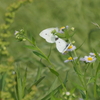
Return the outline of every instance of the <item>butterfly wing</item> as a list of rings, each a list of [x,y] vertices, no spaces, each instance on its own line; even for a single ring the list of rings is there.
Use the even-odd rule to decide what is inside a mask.
[[[55,41],[55,35],[52,34],[52,31],[55,30],[58,32],[58,28],[50,28],[46,29],[39,33],[41,34],[38,34],[48,42],[50,43],[54,43]]]
[[[69,43],[68,43],[62,39],[60,38],[59,38],[54,42],[56,43],[56,47],[59,52],[63,53],[68,49],[69,45]]]

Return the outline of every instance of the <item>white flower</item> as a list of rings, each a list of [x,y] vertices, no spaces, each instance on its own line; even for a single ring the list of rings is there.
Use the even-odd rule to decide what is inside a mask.
[[[78,58],[79,57],[75,57],[73,58],[74,57],[69,57],[68,59],[64,61],[66,63],[70,61],[72,61]]]
[[[96,54],[91,52],[88,54],[91,56],[96,56]],[[99,52],[98,55],[100,56]]]
[[[66,28],[67,30],[69,26],[65,26],[64,28],[64,26],[60,28],[59,33],[64,33],[64,31]]]
[[[20,31],[15,31],[14,35],[17,35],[19,32]]]
[[[72,51],[76,49],[76,46],[72,45],[70,45],[67,50],[68,51]]]
[[[12,71],[12,74],[16,74],[16,72],[14,71]]]
[[[65,27],[61,27],[59,31],[59,33],[64,33]]]
[[[96,56],[96,54],[91,52],[88,54],[91,56]]]
[[[84,58],[80,58],[80,61],[91,62],[93,62],[97,59],[95,57],[91,56],[84,56]]]
[[[70,92],[66,92],[66,95],[69,96],[70,94]]]

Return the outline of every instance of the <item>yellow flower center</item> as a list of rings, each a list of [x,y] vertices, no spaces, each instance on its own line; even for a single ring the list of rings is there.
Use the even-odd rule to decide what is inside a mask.
[[[72,45],[68,47],[68,49],[72,49],[73,46]]]
[[[91,61],[94,59],[92,57],[88,57],[88,60]]]
[[[60,30],[64,29],[66,27],[61,27]]]
[[[74,58],[70,57],[69,56],[68,60],[72,60]]]

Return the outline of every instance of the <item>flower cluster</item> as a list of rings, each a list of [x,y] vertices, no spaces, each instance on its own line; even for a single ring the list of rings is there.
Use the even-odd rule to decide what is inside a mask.
[[[76,95],[74,93],[68,92],[63,92],[62,95],[64,99],[65,100],[69,99],[70,97],[71,100],[76,98]]]
[[[90,51],[89,56],[84,56],[83,58],[79,58],[81,59],[79,60],[87,63],[90,63],[96,61],[97,57],[96,59],[96,54],[91,52]],[[99,52],[98,55],[99,56],[100,56]]]
[[[71,28],[68,27],[70,26],[66,26],[64,27],[59,28],[61,29],[57,28],[50,28],[46,29],[41,32],[40,33],[39,35],[43,38],[49,43],[55,43],[56,45],[57,50],[61,53],[63,54],[67,54],[66,53],[74,51],[76,49],[76,45],[75,47],[71,41],[70,42],[68,38],[69,37],[69,38],[72,37],[68,34],[69,33],[65,31],[71,30],[69,31],[74,31],[74,29],[73,27]],[[75,57],[70,57],[65,61],[64,62],[74,61],[73,60],[77,59],[77,57],[73,58]],[[68,39],[68,42],[67,42],[61,38],[59,37],[62,36],[63,36]],[[67,37],[65,36],[69,36],[68,37]]]
[[[15,31],[15,33],[14,34],[19,41],[25,41],[26,39],[24,37],[25,32],[22,28],[20,31]]]
[[[62,33],[64,33],[64,30],[69,28],[69,26],[67,26],[63,27],[65,26],[61,27],[59,31],[57,32]]]
[[[81,57],[79,60],[86,63],[91,63],[95,61],[96,61],[97,58],[96,57],[95,53],[90,53],[90,55],[88,56]],[[65,63],[76,60],[78,57],[74,57],[73,59],[73,57],[69,57],[68,59],[64,61]]]
[[[66,27],[56,28],[50,28],[43,30],[40,34],[41,37],[45,39],[48,43],[55,43],[56,45],[57,50],[62,54],[67,54],[71,55],[67,58],[68,59],[64,61],[65,63],[76,60],[77,59],[78,59],[77,55],[75,54],[76,53],[71,51],[75,51],[76,47],[76,46],[72,44],[75,42],[71,42],[70,38],[71,39],[70,33],[69,35],[68,32],[73,31],[74,31],[74,27],[70,28],[68,27],[70,26],[64,26]],[[86,63],[90,63],[96,61],[96,54],[91,52],[89,55],[90,56],[86,56],[79,58],[79,61],[82,61]],[[64,36],[68,41],[67,42],[61,38],[59,37],[61,37]],[[99,55],[100,57],[100,54],[98,54]],[[66,37],[67,36],[69,37]]]

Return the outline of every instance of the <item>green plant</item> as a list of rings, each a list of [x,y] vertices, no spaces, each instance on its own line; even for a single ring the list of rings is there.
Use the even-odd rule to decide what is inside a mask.
[[[77,52],[83,44],[83,43],[78,47],[76,49],[76,46],[72,45],[76,42],[72,40],[75,33],[73,27],[71,28],[65,27],[61,27],[61,28],[57,30],[53,29],[49,29],[49,32],[46,28],[46,31],[41,32],[40,35],[42,37],[48,42],[51,41],[55,41],[57,50],[63,54],[67,54],[67,57],[68,59],[64,61],[66,63],[71,62],[74,70],[80,83],[74,84],[75,88],[73,91],[72,94],[75,90],[75,89],[79,89],[78,90],[84,100],[89,100],[90,97],[88,89],[90,84],[94,84],[93,85],[94,88],[92,88],[94,96],[92,97],[95,99],[99,98],[98,92],[99,93],[97,86],[98,88],[99,86],[97,84],[98,75],[99,75],[100,58],[100,54],[98,53],[94,50],[94,53],[90,53],[89,56],[84,56],[83,58],[78,55]],[[47,63],[48,62],[49,65],[46,65],[48,69],[49,69],[51,73],[55,75],[60,83],[60,90],[59,89],[59,87],[56,87],[54,85],[54,89],[50,92],[44,97],[40,100],[54,99],[55,100],[62,100],[60,96],[60,99],[55,98],[55,94],[56,96],[58,91],[68,92],[67,91],[67,87],[66,84],[67,80],[66,76],[63,82],[62,80],[59,73],[56,69],[55,65],[49,60],[49,57],[51,53],[50,51],[49,55],[45,55],[37,45],[37,44],[34,38],[30,39],[26,36],[26,34],[24,30],[19,30],[21,31],[16,31],[15,34],[16,38],[21,41],[27,41],[32,45],[26,45],[24,46],[30,49],[34,51],[32,52],[40,58],[40,64],[44,59]],[[68,100],[72,100],[72,95],[66,99]],[[52,37],[56,39],[54,40],[49,40],[49,38],[53,38]],[[90,71],[90,74],[88,75],[87,76],[87,71]],[[64,51],[61,51],[63,48],[64,45]],[[56,92],[55,93],[55,88],[56,88]],[[58,83],[55,83],[52,85],[56,84]],[[59,42],[56,41],[60,40],[59,41]],[[51,36],[49,35],[52,34]],[[65,42],[65,46],[64,44]],[[50,50],[51,52],[51,49]],[[95,62],[97,63],[94,63]]]

